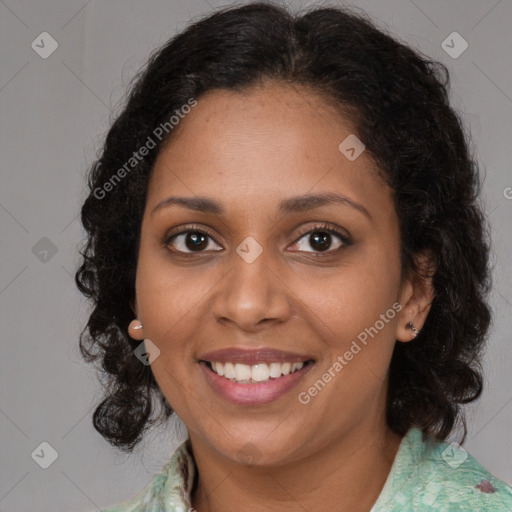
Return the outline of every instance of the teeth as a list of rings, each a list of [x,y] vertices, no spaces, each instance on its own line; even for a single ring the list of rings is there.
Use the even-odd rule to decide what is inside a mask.
[[[268,365],[263,363],[263,364],[254,365],[252,368],[251,375],[253,380],[256,381],[260,382],[264,381],[269,380],[270,372],[269,366]]]
[[[270,377],[275,378],[277,378],[281,376],[281,369],[282,365],[279,363],[270,363],[269,368]]]
[[[227,363],[223,365],[221,364],[223,363],[215,363],[215,367],[224,366],[224,376],[229,379],[234,379],[235,377],[235,365],[231,363]]]
[[[287,374],[291,373],[291,371],[292,363],[283,363],[282,366],[282,371],[283,375],[287,375]]]
[[[304,366],[304,362],[286,363],[273,362],[269,364],[261,363],[254,365],[249,365],[237,363],[231,363],[211,362],[212,370],[219,375],[224,377],[234,382],[244,383],[263,382],[296,372]]]
[[[243,364],[236,364],[235,367],[235,380],[240,381],[247,380],[251,379],[251,367],[247,365]]]
[[[217,362],[212,364],[214,371],[221,376],[224,376],[224,365],[221,363],[220,363]]]

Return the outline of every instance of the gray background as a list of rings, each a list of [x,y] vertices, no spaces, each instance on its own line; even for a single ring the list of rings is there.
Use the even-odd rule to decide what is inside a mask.
[[[211,0],[98,1],[94,0],[0,1],[0,143],[1,159],[0,218],[1,229],[0,266],[1,349],[0,390],[0,511],[90,511],[130,498],[149,481],[187,432],[179,419],[166,430],[153,431],[132,456],[113,450],[91,426],[92,410],[100,395],[94,370],[80,359],[77,336],[87,319],[87,304],[75,288],[73,276],[78,262],[77,247],[83,236],[77,212],[85,196],[84,171],[91,163],[129,81],[153,49],[186,26],[189,21],[227,4]],[[470,130],[485,177],[484,201],[491,220],[494,245],[495,285],[492,297],[495,319],[485,360],[486,386],[481,401],[467,409],[470,431],[465,448],[496,476],[512,484],[512,444],[509,436],[512,417],[511,375],[512,277],[510,270],[512,193],[510,162],[510,133],[512,125],[511,0],[367,0],[356,3],[376,20],[412,46],[447,64],[453,76],[452,99]],[[58,452],[58,457],[48,469],[42,469],[30,455],[45,440]],[[467,50],[455,60],[440,45],[455,30],[470,44]],[[56,51],[44,60],[30,45],[45,30],[59,43]],[[295,10],[313,3],[305,2],[287,2]]]

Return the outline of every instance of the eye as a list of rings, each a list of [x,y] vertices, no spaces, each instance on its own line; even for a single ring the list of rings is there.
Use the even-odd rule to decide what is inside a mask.
[[[171,236],[167,237],[164,243],[166,247],[174,245],[174,246],[171,250],[175,252],[187,254],[198,252],[198,253],[203,252],[209,245],[209,240],[214,240],[212,235],[211,235],[206,231],[190,226],[190,229],[184,230]]]
[[[300,251],[307,252],[312,252],[320,255],[323,253],[331,254],[339,250],[351,245],[351,239],[336,228],[328,224],[323,224],[317,225],[300,235],[300,239],[293,244],[292,248],[299,248]],[[216,243],[214,237],[207,231],[194,226],[185,226],[184,230],[166,237],[164,245],[176,253],[185,254],[202,253],[210,246],[210,240]],[[302,243],[302,238],[313,247],[314,251],[304,251]],[[338,247],[331,249],[333,235],[338,239]],[[217,245],[222,251],[222,246]],[[309,234],[309,238],[305,237]]]
[[[296,241],[292,247],[294,248],[298,247],[302,251],[305,244],[301,245],[303,243],[302,239],[304,239],[305,243],[310,245],[316,251],[304,251],[307,252],[313,252],[318,254],[325,253],[331,254],[339,250],[351,245],[350,239],[336,228],[332,227],[328,224],[322,224],[313,227],[313,228],[302,234],[298,241]],[[331,250],[333,235],[339,240],[338,246]]]

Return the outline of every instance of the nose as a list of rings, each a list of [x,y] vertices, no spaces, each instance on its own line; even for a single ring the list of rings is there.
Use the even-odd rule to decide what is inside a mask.
[[[291,292],[277,272],[277,264],[270,264],[264,250],[254,261],[250,262],[245,260],[236,253],[233,256],[231,270],[217,289],[213,298],[212,313],[218,322],[235,325],[241,330],[248,332],[258,332],[269,325],[283,323],[291,317],[293,312],[293,303],[290,296]]]

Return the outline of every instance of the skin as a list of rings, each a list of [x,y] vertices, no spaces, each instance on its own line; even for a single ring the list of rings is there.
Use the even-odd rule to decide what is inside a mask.
[[[424,325],[433,295],[431,281],[401,275],[399,227],[391,191],[381,180],[367,152],[350,162],[337,148],[348,135],[356,132],[350,121],[329,107],[321,96],[298,86],[268,82],[244,92],[210,90],[181,122],[169,144],[161,150],[150,179],[142,224],[134,309],[144,328],[129,331],[134,340],[150,339],[161,351],[151,366],[160,388],[188,429],[199,474],[198,486],[192,492],[192,505],[198,512],[333,510],[368,511],[378,497],[402,439],[385,425],[385,405],[389,365],[395,341],[410,342],[415,336],[405,325],[411,321],[418,330]],[[271,347],[312,356],[316,363],[295,388],[268,405],[234,406],[211,389],[196,360],[208,351],[230,347],[260,348]],[[361,332],[375,323],[397,300],[403,307],[307,405],[299,402],[296,396],[318,380]],[[280,214],[276,207],[282,199],[319,192],[341,193],[365,207],[372,218],[345,204],[335,204],[297,213]],[[209,196],[225,206],[225,215],[193,211],[174,205],[152,212],[159,202],[171,196]],[[345,246],[335,235],[330,236],[330,255],[321,251],[307,233],[318,222],[327,222],[349,235],[353,244]],[[179,233],[190,222],[214,235],[199,251],[185,245],[186,233],[166,246],[166,235]],[[260,257],[248,264],[235,250],[250,235],[263,248]],[[248,449],[256,453],[252,466],[244,462]],[[187,261],[178,251],[193,255]]]

